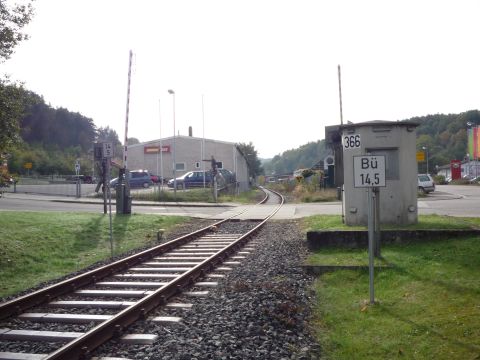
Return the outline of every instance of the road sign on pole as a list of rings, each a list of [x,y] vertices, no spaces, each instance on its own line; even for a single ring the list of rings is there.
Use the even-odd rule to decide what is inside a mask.
[[[378,187],[386,187],[386,171],[385,156],[381,155],[364,155],[360,156],[354,156],[354,188],[368,188],[368,193],[367,197],[368,205],[368,232],[369,266],[369,280],[370,304],[375,304],[374,285],[374,256],[375,228],[380,224],[375,224],[377,216],[380,219],[379,210],[376,199]]]

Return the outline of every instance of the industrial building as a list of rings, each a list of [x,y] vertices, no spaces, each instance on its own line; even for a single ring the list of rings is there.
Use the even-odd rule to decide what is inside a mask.
[[[210,170],[212,155],[217,164],[217,167],[229,170],[235,174],[239,192],[249,190],[249,176],[247,162],[245,157],[235,143],[195,137],[178,135],[178,136],[159,139],[128,146],[128,165],[129,169],[146,169],[151,173],[162,177],[165,179],[171,179],[174,175],[174,158],[175,160],[175,170],[177,178],[182,175],[190,171]]]

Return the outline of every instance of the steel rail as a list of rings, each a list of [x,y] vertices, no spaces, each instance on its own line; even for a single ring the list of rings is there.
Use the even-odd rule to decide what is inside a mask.
[[[226,260],[229,256],[237,251],[272,217],[278,212],[284,202],[283,196],[274,191],[281,199],[279,206],[275,209],[255,227],[227,246],[223,249],[203,261],[175,279],[129,307],[120,312],[105,322],[101,324],[54,352],[48,355],[44,360],[72,360],[88,358],[93,350],[115,336],[119,336],[125,328],[137,320],[146,318],[147,313],[161,305],[165,304],[167,300],[180,292],[183,288],[194,284],[196,279],[203,276],[217,265]]]
[[[168,242],[116,261],[98,268],[65,280],[34,292],[0,304],[0,320],[22,312],[27,309],[52,300],[57,297],[76,290],[77,289],[96,282],[101,279],[126,269],[144,261],[164,253],[184,244],[194,237],[198,237],[209,231],[212,226],[217,226],[246,211],[245,210],[240,213],[219,221],[211,225]]]

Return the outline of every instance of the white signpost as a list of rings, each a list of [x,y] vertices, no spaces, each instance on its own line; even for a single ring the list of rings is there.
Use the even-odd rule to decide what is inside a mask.
[[[78,159],[77,159],[75,163],[76,182],[76,197],[79,198],[81,197],[81,190],[79,174],[80,174],[80,163]]]
[[[380,210],[375,208],[375,193],[374,189],[386,186],[386,175],[385,156],[377,155],[363,155],[359,156],[354,156],[354,188],[368,188],[368,236],[369,258],[369,276],[370,298],[370,304],[375,304],[374,287],[374,249],[375,227],[374,219],[375,217],[375,212]]]

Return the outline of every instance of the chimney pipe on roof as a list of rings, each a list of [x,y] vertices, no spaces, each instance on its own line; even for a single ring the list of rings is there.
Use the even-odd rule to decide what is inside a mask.
[[[191,137],[193,136],[192,126],[189,126],[188,133],[190,138]]]

